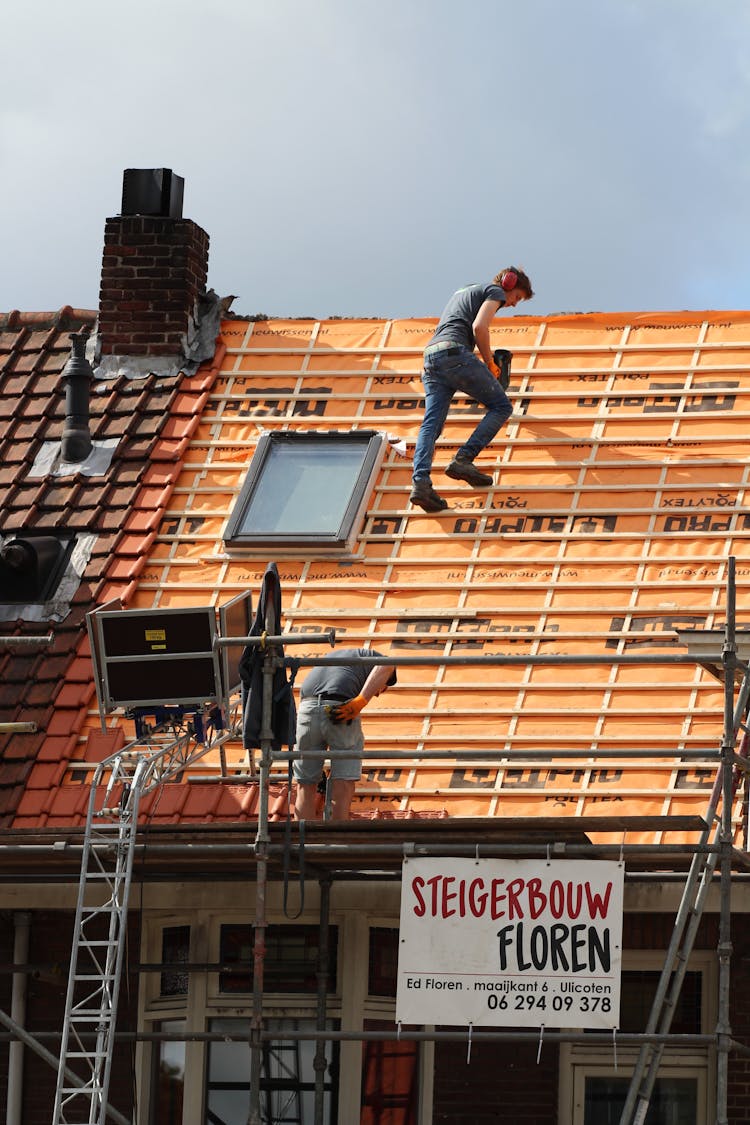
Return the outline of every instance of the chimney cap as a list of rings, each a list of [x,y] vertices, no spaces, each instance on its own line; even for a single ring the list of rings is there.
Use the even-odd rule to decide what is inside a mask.
[[[182,218],[182,212],[184,188],[184,178],[175,174],[169,168],[143,169],[131,169],[124,170],[121,215],[140,215],[178,219]]]

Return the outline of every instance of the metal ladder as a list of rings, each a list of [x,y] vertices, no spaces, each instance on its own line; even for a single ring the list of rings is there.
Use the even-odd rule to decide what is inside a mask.
[[[722,835],[722,825],[717,811],[722,794],[722,767],[718,768],[706,816],[706,826],[701,835],[698,848],[692,860],[646,1029],[646,1035],[667,1035],[670,1030],[680,991],[712,881],[719,861],[719,845]],[[641,1045],[626,1099],[618,1125],[644,1125],[665,1046],[664,1042],[648,1042]],[[748,729],[745,723],[750,697],[750,670],[745,669],[732,721],[732,745],[742,729],[743,734],[738,756],[748,757]],[[741,775],[739,766],[735,765],[732,772],[732,798],[736,792]],[[714,846],[706,852],[700,851],[712,840]]]
[[[197,742],[194,729],[177,735],[156,728],[97,765],[92,784],[87,815],[52,1125],[105,1125],[119,991],[127,931],[127,915],[141,796],[164,783],[233,735],[225,729],[215,738]],[[80,1086],[71,1081],[71,1072],[79,1077]],[[108,773],[108,781],[102,794],[102,781]]]

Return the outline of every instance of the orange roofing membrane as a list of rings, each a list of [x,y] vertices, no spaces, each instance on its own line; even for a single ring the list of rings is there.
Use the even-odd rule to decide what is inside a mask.
[[[720,628],[726,620],[727,559],[736,557],[738,623],[747,609],[750,580],[747,432],[750,407],[750,312],[680,312],[497,318],[492,345],[512,350],[512,419],[477,463],[497,476],[490,492],[476,492],[445,477],[442,470],[480,417],[474,404],[458,395],[436,451],[433,483],[451,506],[435,516],[409,505],[411,455],[422,415],[421,355],[435,320],[225,321],[212,380],[192,381],[189,393],[205,390],[191,419],[161,437],[179,444],[177,472],[158,526],[117,578],[131,608],[219,604],[249,587],[257,594],[268,556],[226,549],[222,535],[261,433],[279,430],[378,429],[391,437],[354,552],[346,558],[278,555],[286,631],[335,629],[339,643],[434,658],[435,665],[402,667],[397,687],[371,704],[364,716],[368,759],[353,812],[486,817],[705,814],[716,763],[682,758],[687,750],[718,751],[723,723],[723,685],[698,665],[669,662],[679,648],[675,628]],[[218,754],[208,754],[194,770],[193,782],[155,803],[154,816],[202,819],[241,818],[253,811],[244,787],[198,787],[197,779],[218,775]],[[439,665],[440,657],[465,655],[594,655],[614,658],[593,666],[516,663],[490,667]],[[90,710],[64,781],[71,786],[86,778],[87,734],[98,731],[98,715]],[[617,665],[614,657],[643,653],[665,657],[659,665]],[[245,751],[235,742],[226,748],[231,771],[246,772]],[[561,749],[581,752],[574,759],[554,755]],[[653,832],[629,838],[652,842]]]

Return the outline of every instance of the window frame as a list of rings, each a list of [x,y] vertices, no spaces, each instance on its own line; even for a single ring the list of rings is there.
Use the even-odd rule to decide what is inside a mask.
[[[305,549],[341,553],[352,550],[376,475],[380,468],[385,452],[385,436],[380,432],[369,430],[317,431],[312,432],[276,431],[263,433],[259,440],[238,497],[230,514],[224,534],[225,545],[229,548],[258,549]],[[272,453],[279,448],[308,446],[312,454],[316,443],[319,447],[323,442],[363,446],[362,464],[352,487],[339,527],[335,533],[309,532],[250,532],[242,527],[259,485],[264,481]]]
[[[233,975],[237,977],[244,975],[240,968],[233,974],[228,971],[209,974],[208,995],[212,1003],[221,1006],[250,1003],[253,992],[252,954],[248,971],[248,988],[228,988],[226,978]],[[264,995],[268,1004],[313,1006],[317,1001],[317,986],[302,990],[289,988],[275,990],[268,986],[268,974],[264,983]],[[329,925],[329,960],[333,960],[333,972],[328,981],[328,998],[340,999],[340,990],[338,977],[340,948],[340,936],[336,921],[331,921]],[[222,931],[227,927],[248,928],[251,948],[254,944],[254,927],[251,919],[238,920],[223,918],[218,918],[216,936],[212,932],[211,947],[216,953],[215,962],[229,964],[230,960],[222,956]],[[312,932],[319,929],[314,922],[292,921],[268,922],[266,937],[266,959],[271,941],[283,929],[290,933],[306,929]],[[316,975],[317,963],[310,974]]]
[[[712,1116],[708,1113],[707,1097],[708,1089],[708,1067],[689,1067],[676,1065],[661,1065],[655,1082],[666,1079],[680,1079],[694,1081],[696,1086],[696,1096],[695,1103],[696,1115],[695,1119],[696,1125],[709,1125]],[[616,1067],[612,1064],[608,1066],[600,1065],[578,1066],[574,1067],[573,1084],[575,1103],[573,1125],[584,1125],[586,1083],[589,1078],[611,1078],[629,1081],[632,1068]]]

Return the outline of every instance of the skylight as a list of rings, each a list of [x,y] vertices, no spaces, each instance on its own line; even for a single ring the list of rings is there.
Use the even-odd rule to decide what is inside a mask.
[[[382,457],[383,437],[372,431],[285,433],[265,433],[260,440],[239,498],[229,521],[224,541],[231,545],[256,547],[304,547],[340,551],[351,549]]]

